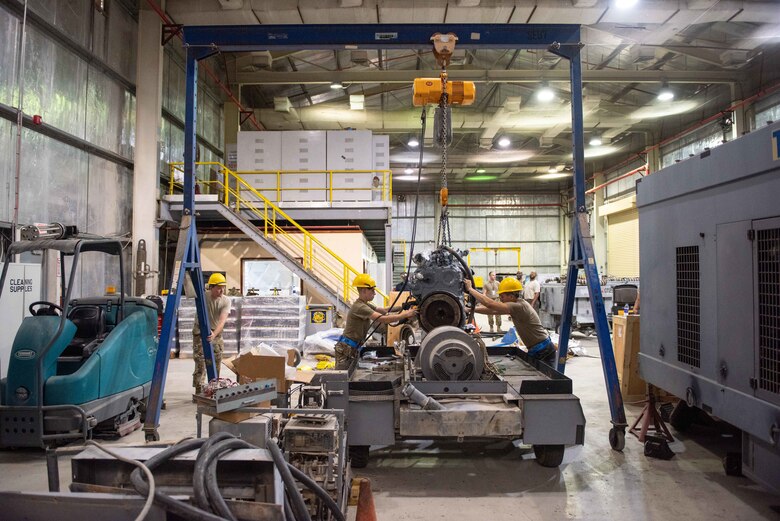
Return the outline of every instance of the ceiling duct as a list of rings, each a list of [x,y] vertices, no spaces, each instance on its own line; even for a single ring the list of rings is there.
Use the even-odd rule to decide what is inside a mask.
[[[243,8],[243,0],[218,0],[221,8],[225,10],[235,10]]]
[[[290,113],[292,106],[290,99],[286,97],[274,97],[274,111],[279,112]]]
[[[352,63],[359,65],[368,65],[370,61],[367,50],[351,50],[350,53],[350,58]]]
[[[269,51],[255,51],[239,57],[236,60],[236,68],[242,72],[255,72],[263,70],[271,70],[273,63],[273,57]]]

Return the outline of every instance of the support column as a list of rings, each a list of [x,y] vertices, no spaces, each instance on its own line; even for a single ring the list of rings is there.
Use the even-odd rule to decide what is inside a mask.
[[[158,280],[159,230],[156,226],[158,212],[159,174],[158,169],[163,67],[164,50],[161,44],[161,19],[142,2],[139,12],[136,82],[136,135],[133,184],[133,219],[132,226],[134,295],[159,292]],[[145,241],[145,259],[138,246],[140,241]]]
[[[594,207],[591,216],[595,258],[599,260],[599,272],[603,274],[607,274],[606,266],[607,254],[607,226],[606,219],[600,215],[600,209],[604,202],[604,188],[594,192]],[[605,175],[599,174],[594,179],[594,186],[599,186],[605,182]]]

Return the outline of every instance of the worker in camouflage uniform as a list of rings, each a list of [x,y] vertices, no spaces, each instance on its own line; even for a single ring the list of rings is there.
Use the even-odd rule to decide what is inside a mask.
[[[417,314],[417,309],[411,309],[395,314],[387,314],[391,311],[397,311],[401,309],[400,305],[390,310],[377,307],[371,302],[376,294],[376,284],[373,278],[366,274],[360,274],[355,277],[351,285],[358,289],[358,298],[353,304],[348,313],[344,330],[335,347],[336,359],[336,369],[345,370],[352,370],[356,364],[364,341],[368,335],[369,329],[372,323],[383,324],[389,324],[407,318],[412,318]]]
[[[555,367],[559,347],[553,343],[547,331],[542,325],[539,317],[530,304],[521,297],[522,285],[518,280],[512,277],[506,277],[500,282],[498,292],[500,301],[495,301],[475,290],[468,279],[464,281],[466,291],[480,303],[475,309],[476,313],[510,315],[515,327],[517,335],[526,347],[529,358],[539,360],[550,366]]]
[[[211,344],[214,357],[215,371],[218,378],[224,347],[222,333],[231,309],[231,301],[224,293],[226,286],[226,279],[221,273],[213,273],[208,280],[208,288],[205,294],[205,303],[211,334],[207,339]],[[193,384],[196,394],[201,394],[205,385],[206,368],[201,334],[198,319],[196,314],[193,332],[193,357],[195,361],[195,369],[193,375]]]

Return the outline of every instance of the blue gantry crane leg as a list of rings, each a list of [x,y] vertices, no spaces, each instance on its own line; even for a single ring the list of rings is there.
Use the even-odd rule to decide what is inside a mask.
[[[212,347],[208,339],[210,335],[209,321],[205,305],[205,296],[197,235],[196,219],[194,210],[195,190],[195,135],[197,111],[197,100],[198,60],[207,54],[201,50],[186,48],[186,89],[184,181],[183,210],[177,246],[171,285],[166,303],[150,394],[147,400],[144,428],[146,441],[160,441],[158,429],[165,382],[170,354],[171,343],[176,325],[178,308],[188,274],[195,291],[197,315],[200,329],[207,375],[209,382],[217,376]]]
[[[591,237],[585,197],[584,146],[584,128],[583,123],[580,48],[553,46],[550,50],[558,55],[569,59],[570,67],[572,106],[572,134],[574,161],[574,176],[575,208],[572,218],[572,235],[560,331],[557,370],[564,373],[571,328],[577,281],[579,270],[583,269],[589,293],[592,312],[594,318],[611,416],[612,426],[609,432],[609,440],[612,448],[619,451],[623,449],[625,444],[625,432],[627,425],[622,395],[618,378],[614,354]]]

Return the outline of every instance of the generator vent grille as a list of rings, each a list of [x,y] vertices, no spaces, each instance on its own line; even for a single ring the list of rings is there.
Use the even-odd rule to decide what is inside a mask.
[[[759,382],[760,388],[773,393],[780,393],[780,228],[756,230],[757,257],[758,297],[759,359]]]
[[[695,367],[700,367],[700,281],[699,246],[694,246],[676,247],[677,312],[678,361]]]

